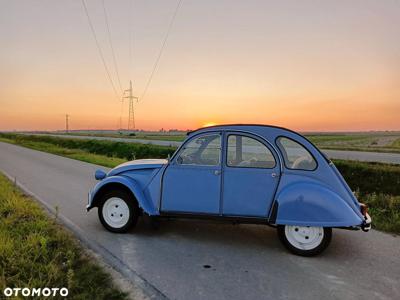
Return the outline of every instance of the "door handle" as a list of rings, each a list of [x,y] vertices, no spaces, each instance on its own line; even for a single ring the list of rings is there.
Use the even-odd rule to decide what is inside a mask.
[[[271,177],[275,178],[276,177],[278,176],[277,173],[273,172],[275,173],[271,173]]]
[[[222,173],[221,170],[215,170],[214,173],[214,175],[218,176],[219,175]]]

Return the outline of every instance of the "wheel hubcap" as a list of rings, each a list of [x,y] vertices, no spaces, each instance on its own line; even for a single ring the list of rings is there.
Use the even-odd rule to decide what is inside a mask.
[[[306,250],[310,250],[315,248],[319,246],[322,241],[324,236],[324,232],[323,227],[299,226],[285,226],[285,234],[287,239],[291,245],[299,249]]]
[[[123,199],[117,197],[114,197],[107,199],[103,206],[102,213],[104,219],[108,225],[114,228],[120,228],[126,225],[129,219],[130,215],[129,207]]]

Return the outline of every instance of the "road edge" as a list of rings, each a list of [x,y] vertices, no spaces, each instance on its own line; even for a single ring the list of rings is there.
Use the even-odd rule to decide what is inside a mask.
[[[84,248],[84,250],[89,250],[88,254],[96,259],[106,272],[108,272],[114,280],[115,284],[123,290],[127,290],[134,298],[138,297],[140,299],[167,299],[169,298],[136,272],[128,267],[120,260],[105,248],[98,243],[87,238],[79,227],[66,217],[58,212],[38,195],[31,191],[22,183],[18,181],[16,177],[10,175],[7,171],[1,170],[4,175],[27,195],[37,200],[42,207],[51,215],[56,216],[58,221],[68,229],[78,240]],[[128,288],[127,283],[132,286]]]

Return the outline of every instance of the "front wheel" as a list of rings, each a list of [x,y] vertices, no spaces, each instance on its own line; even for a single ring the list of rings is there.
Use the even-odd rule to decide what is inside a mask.
[[[135,226],[137,222],[139,215],[139,209],[136,200],[128,193],[122,190],[114,190],[104,194],[101,199],[98,209],[98,215],[101,222],[104,227],[108,230],[112,232],[118,233],[122,233],[127,232],[130,228]]]
[[[326,227],[300,226],[283,225],[279,225],[277,228],[279,238],[283,244],[288,250],[297,255],[304,256],[312,256],[316,255],[320,253],[326,249],[330,243],[332,236],[332,228]]]

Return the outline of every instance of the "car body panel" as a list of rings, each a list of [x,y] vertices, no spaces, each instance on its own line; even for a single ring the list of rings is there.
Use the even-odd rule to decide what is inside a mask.
[[[256,217],[267,218],[270,210],[279,181],[281,170],[281,165],[279,156],[270,144],[256,136],[245,133],[233,131],[227,131],[225,134],[225,143],[231,135],[246,137],[254,139],[264,145],[271,153],[275,161],[275,166],[271,168],[259,168],[245,167],[229,166],[227,162],[227,145],[224,149],[223,154],[223,169],[222,206],[221,210],[223,215],[236,216],[244,215],[250,217]]]
[[[120,184],[129,189],[136,199],[140,208],[145,212],[150,215],[158,215],[158,211],[157,208],[148,196],[146,196],[142,186],[139,181],[135,180],[131,173],[130,175],[132,176],[118,175],[108,177],[101,181],[89,192],[89,196],[87,208],[88,212],[92,208],[97,206],[99,200],[99,196],[102,190],[104,190],[110,185]],[[149,181],[151,176],[149,175]]]
[[[297,133],[280,127],[257,125],[226,125],[205,128],[189,133],[187,138],[170,160],[137,160],[123,164],[110,171],[104,179],[97,184],[90,194],[88,209],[96,206],[97,193],[105,186],[114,182],[125,185],[135,196],[143,212],[152,216],[173,214],[230,217],[262,219],[272,224],[281,224],[311,226],[346,227],[362,226],[365,217],[361,214],[359,203],[336,168],[319,149],[304,137]],[[246,168],[228,167],[226,160],[226,141],[229,134],[246,135],[262,142],[272,153],[276,161],[275,168]],[[186,165],[178,165],[177,160],[182,150],[194,138],[211,134],[220,133],[222,138],[220,164],[216,166]],[[287,169],[285,165],[283,155],[275,140],[282,136],[291,139],[305,147],[317,163],[316,169],[311,171]]]
[[[324,186],[319,184],[299,180],[295,183],[290,184],[277,195],[278,210],[275,224],[279,225],[284,224],[288,225],[309,226],[332,227],[347,227],[360,225],[363,221],[349,205],[336,193]]]
[[[220,170],[220,166],[183,166],[171,165],[166,168],[163,180],[161,211],[166,212],[203,213],[219,214],[220,201],[221,175],[216,175]]]

